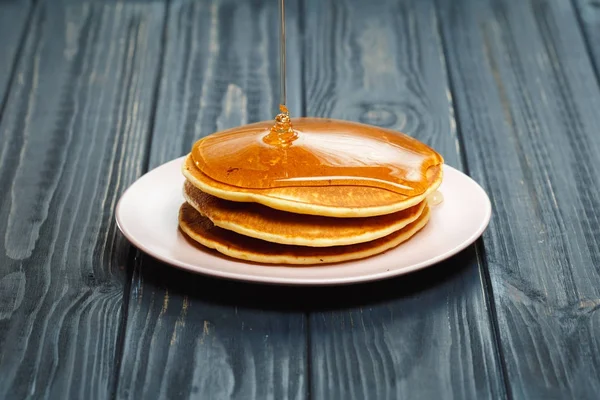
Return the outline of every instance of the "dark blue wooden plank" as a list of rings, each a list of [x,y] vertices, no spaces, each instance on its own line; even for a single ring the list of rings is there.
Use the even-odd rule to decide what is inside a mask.
[[[135,268],[131,289],[118,398],[274,399],[302,399],[306,397],[306,329],[301,293],[286,288],[268,287],[217,280],[180,271],[142,256]],[[277,109],[278,93],[278,2],[269,0],[245,2],[226,0],[199,2],[182,0],[172,2],[169,11],[166,49],[150,161],[152,167],[189,152],[194,141],[215,131],[258,120],[272,119]],[[300,107],[300,54],[298,28],[298,2],[287,0],[289,47],[289,102],[293,114],[298,115]]]
[[[28,17],[32,10],[32,5],[30,1],[9,0],[0,2],[0,103],[0,118],[6,97],[11,77],[13,76],[14,68],[17,61],[18,52],[21,47],[22,41],[27,27]]]
[[[149,138],[148,129],[164,13],[163,4],[49,1],[37,4],[0,125],[0,360],[0,398],[43,398],[106,399],[112,390],[124,285],[126,280],[125,267],[129,247],[117,232],[113,211],[120,192],[142,172],[143,158]]]
[[[129,305],[124,353],[120,375],[118,398],[158,398],[162,399],[183,398],[213,399],[306,399],[305,367],[306,363],[306,330],[304,314],[303,293],[296,288],[256,285],[192,275],[157,262],[143,255],[135,270]]]
[[[600,79],[600,0],[573,0],[577,8],[579,19],[585,35],[587,47],[590,53],[597,77]]]
[[[440,0],[441,19],[461,131],[471,174],[485,185],[492,197],[495,215],[484,238],[485,250],[498,318],[498,325],[511,393],[517,399],[554,398],[597,399],[600,392],[600,256],[600,178],[598,172],[600,153],[600,91],[571,2],[555,0],[510,1],[506,0]]]
[[[474,248],[470,249],[450,261],[424,272],[384,282],[347,288],[327,288],[317,298],[322,302],[310,316],[311,394],[314,399],[378,399],[501,398],[504,394],[501,370],[496,354],[483,285]],[[358,0],[333,1],[309,0],[306,9],[306,81],[308,115],[356,120],[406,132],[432,145],[442,153],[450,165],[462,167],[436,14],[436,9],[432,1],[412,1],[380,0],[367,2]]]

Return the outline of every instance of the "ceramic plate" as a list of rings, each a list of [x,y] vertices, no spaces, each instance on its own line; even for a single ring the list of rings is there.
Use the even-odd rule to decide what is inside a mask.
[[[150,171],[134,183],[122,196],[117,206],[116,217],[120,229],[132,244],[152,256],[171,265],[198,273],[226,278],[267,283],[295,285],[325,285],[354,283],[382,279],[407,273],[433,265],[459,252],[475,241],[487,227],[491,213],[490,200],[482,188],[468,176],[449,166],[444,165],[444,179],[440,189],[445,200],[440,205],[433,207],[430,221],[425,228],[407,242],[385,253],[365,259],[337,264],[302,267],[287,267],[283,265],[267,265],[251,264],[228,258],[208,249],[204,250],[190,244],[178,228],[178,210],[183,201],[182,188],[184,181],[180,168],[184,158],[179,158]]]

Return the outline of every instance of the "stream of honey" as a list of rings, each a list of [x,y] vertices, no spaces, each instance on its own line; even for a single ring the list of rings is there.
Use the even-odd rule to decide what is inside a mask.
[[[280,112],[274,122],[262,122],[246,125],[211,135],[198,141],[193,147],[192,156],[197,167],[205,174],[217,181],[241,188],[262,189],[277,187],[291,187],[340,185],[377,187],[408,196],[415,196],[423,193],[430,187],[432,178],[443,163],[442,157],[428,146],[406,135],[378,127],[346,121],[318,118],[295,118],[292,123],[286,104],[285,47],[285,19],[284,0],[280,0],[281,32],[280,36],[281,98]],[[430,198],[431,203],[441,201],[439,196]]]

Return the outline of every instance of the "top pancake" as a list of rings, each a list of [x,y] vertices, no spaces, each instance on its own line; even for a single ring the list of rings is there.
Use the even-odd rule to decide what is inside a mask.
[[[431,167],[440,166],[443,162],[443,157],[430,147],[414,138],[396,131],[350,121],[321,118],[294,118],[291,122],[286,114],[279,114],[274,124],[270,121],[257,122],[214,133],[199,140],[193,145],[191,153],[196,167],[209,178],[224,184],[247,189],[264,189],[283,187],[361,186],[384,189],[410,197],[423,194],[429,187],[427,172]]]
[[[422,202],[430,194],[438,188],[442,180],[442,165],[431,166],[426,172],[428,187],[426,191],[419,195],[410,197],[385,189],[375,187],[342,185],[337,186],[297,187],[277,187],[265,189],[254,189],[237,187],[216,181],[200,171],[196,166],[192,158],[189,154],[182,166],[182,172],[189,182],[202,191],[211,195],[227,200],[239,202],[255,202],[274,209],[301,214],[316,215],[342,218],[375,216],[389,214],[412,207]]]

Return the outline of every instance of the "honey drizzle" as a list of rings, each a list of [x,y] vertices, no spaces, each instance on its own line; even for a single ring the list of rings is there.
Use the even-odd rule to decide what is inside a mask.
[[[280,103],[281,103],[280,109],[283,114],[284,110],[281,107],[285,108],[285,114],[288,114],[286,106],[286,47],[285,24],[285,0],[280,0],[280,97]]]
[[[193,146],[192,157],[196,165],[204,174],[217,181],[242,188],[264,189],[276,187],[325,186],[340,185],[376,187],[409,196],[421,195],[430,185],[429,168],[443,164],[443,158],[429,147],[405,135],[388,130],[350,122],[324,119],[306,118],[295,119],[294,128],[286,104],[285,0],[280,0],[280,112],[275,118],[275,124],[264,122],[243,126],[215,134],[200,140]]]
[[[297,133],[293,130],[288,108],[286,106],[286,49],[285,26],[285,0],[280,0],[280,52],[280,104],[279,108],[280,112],[275,118],[275,125],[271,126],[270,133],[262,139],[265,143],[283,148],[289,147],[294,140],[298,137]]]

